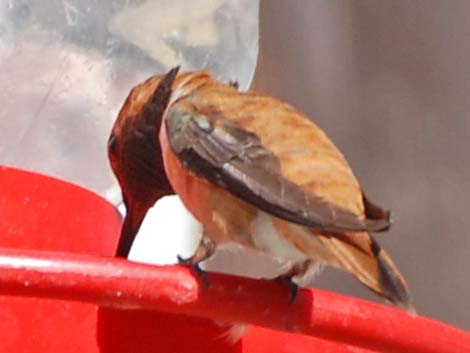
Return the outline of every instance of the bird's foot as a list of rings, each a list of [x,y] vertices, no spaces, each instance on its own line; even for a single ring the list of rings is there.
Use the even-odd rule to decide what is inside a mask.
[[[204,290],[207,291],[209,287],[209,283],[208,272],[204,271],[200,266],[200,261],[195,261],[195,257],[193,256],[188,258],[184,258],[177,254],[178,264],[191,268],[191,270],[192,268],[201,280],[203,284]]]
[[[294,282],[291,276],[285,275],[281,275],[277,277],[276,276],[275,280],[287,286],[290,291],[290,295],[289,304],[291,304],[294,302],[298,295],[299,290],[299,286]]]
[[[307,272],[312,264],[311,260],[307,260],[300,262],[293,265],[291,267],[286,273],[275,278],[278,281],[285,285],[289,288],[291,295],[289,302],[289,305],[293,303],[298,295],[299,287],[293,280],[294,276],[298,278],[304,276]]]

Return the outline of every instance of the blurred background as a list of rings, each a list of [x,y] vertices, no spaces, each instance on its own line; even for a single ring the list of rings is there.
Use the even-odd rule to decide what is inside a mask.
[[[260,2],[260,54],[253,88],[282,98],[306,113],[327,132],[345,154],[370,198],[393,211],[394,224],[390,233],[378,235],[378,240],[391,254],[407,278],[418,312],[470,330],[470,141],[470,20],[470,1],[378,1],[306,0],[293,2],[271,0]],[[315,282],[316,286],[362,296],[372,300],[377,299],[348,276],[327,268]]]

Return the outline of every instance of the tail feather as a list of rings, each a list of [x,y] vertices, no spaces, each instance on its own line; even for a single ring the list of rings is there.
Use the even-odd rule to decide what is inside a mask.
[[[338,263],[332,265],[336,265],[350,273],[370,289],[388,300],[395,305],[411,313],[415,312],[405,279],[396,266],[390,257],[368,233],[354,233],[344,236],[348,238],[354,237],[356,241],[346,241],[335,236],[321,235],[320,239],[326,248],[332,252]]]
[[[387,252],[379,247],[379,252],[377,256],[378,265],[380,269],[379,275],[380,273],[379,281],[385,297],[389,299],[393,304],[413,314],[417,314],[412,302],[412,300],[405,280],[391,259]]]
[[[355,232],[339,234],[327,233],[318,234],[306,227],[301,226],[275,218],[273,222],[278,231],[291,243],[312,260],[338,268],[350,273],[371,290],[388,300],[395,305],[411,313],[414,312],[406,282],[404,278],[390,257],[367,232]]]

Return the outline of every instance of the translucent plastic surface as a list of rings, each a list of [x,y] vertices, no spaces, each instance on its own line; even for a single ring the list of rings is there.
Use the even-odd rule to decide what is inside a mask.
[[[106,153],[106,140],[117,113],[132,86],[153,74],[163,72],[176,65],[182,65],[183,69],[211,69],[220,80],[237,80],[243,88],[248,86],[254,70],[258,49],[258,1],[248,0],[150,0],[146,1],[130,0],[98,1],[82,0],[0,0],[0,137],[0,164],[12,165],[61,177],[91,188],[114,202],[119,202],[120,193],[108,164]]]

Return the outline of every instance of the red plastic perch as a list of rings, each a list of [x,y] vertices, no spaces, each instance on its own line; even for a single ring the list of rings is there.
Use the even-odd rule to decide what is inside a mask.
[[[289,294],[286,288],[274,281],[263,281],[217,274],[209,274],[210,288],[206,291],[191,270],[180,266],[150,266],[112,258],[31,250],[17,250],[0,249],[0,294],[9,295],[34,296],[90,302],[113,307],[144,309],[183,314],[219,320],[251,323],[266,327],[324,338],[383,352],[447,353],[470,352],[470,335],[460,330],[426,318],[411,315],[393,308],[318,290],[301,290],[294,304],[288,304]]]

